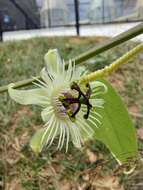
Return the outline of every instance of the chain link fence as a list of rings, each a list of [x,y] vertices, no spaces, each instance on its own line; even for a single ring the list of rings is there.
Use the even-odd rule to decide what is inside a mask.
[[[100,24],[107,23],[124,22],[143,21],[143,0],[23,0],[0,0],[0,35],[4,31],[10,31],[30,29],[44,28],[59,27],[69,26],[88,25]]]

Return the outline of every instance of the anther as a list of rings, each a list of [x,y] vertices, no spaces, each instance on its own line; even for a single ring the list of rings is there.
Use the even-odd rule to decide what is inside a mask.
[[[89,99],[91,95],[91,89],[89,84],[87,83],[86,85],[87,89],[86,94],[83,93],[77,83],[74,82],[71,86],[71,89],[73,89],[77,91],[78,91],[79,94],[78,97],[79,100],[82,95],[83,98],[82,103],[86,105],[87,105],[87,112],[84,116],[85,119],[89,119],[88,118],[90,112],[90,108],[91,110],[92,106],[89,102]],[[78,108],[75,113],[74,116],[77,114],[80,109],[81,105],[81,103],[80,101]]]
[[[90,112],[90,108],[91,110],[92,106],[89,101],[89,99],[91,95],[91,89],[89,84],[86,84],[87,90],[85,94],[81,90],[77,83],[73,82],[72,86],[71,84],[71,89],[74,90],[76,90],[78,93],[78,97],[74,97],[69,93],[64,93],[64,95],[60,96],[59,99],[62,103],[64,107],[66,110],[66,112],[69,116],[71,120],[75,119],[76,114],[80,111],[81,105],[82,104],[87,105],[87,112],[84,116],[85,119],[89,119],[88,118]]]

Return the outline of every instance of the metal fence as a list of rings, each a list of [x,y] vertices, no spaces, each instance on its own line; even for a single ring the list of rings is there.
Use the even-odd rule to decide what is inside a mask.
[[[23,0],[0,0],[0,35],[2,36],[2,31],[10,31],[28,29],[46,28],[66,26],[76,26],[77,30],[77,33],[79,33],[79,25],[90,25],[108,23],[118,22],[137,21],[143,20],[143,10],[142,1],[138,0]]]

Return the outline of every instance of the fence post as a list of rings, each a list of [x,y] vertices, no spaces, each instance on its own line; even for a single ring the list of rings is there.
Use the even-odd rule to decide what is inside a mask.
[[[106,22],[105,21],[105,7],[104,0],[102,0],[102,23]]]
[[[48,27],[51,28],[51,24],[52,26],[51,21],[52,21],[51,18],[51,12],[50,1],[48,0],[47,4],[48,3],[49,10],[48,8]]]
[[[3,41],[3,32],[1,20],[0,22],[0,41]]]
[[[79,18],[79,0],[74,0],[75,10],[75,20],[76,24],[75,22],[76,32],[79,37],[80,33],[80,29]]]

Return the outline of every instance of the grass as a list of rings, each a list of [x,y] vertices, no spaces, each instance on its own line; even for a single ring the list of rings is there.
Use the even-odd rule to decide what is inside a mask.
[[[110,189],[105,182],[107,182],[116,189],[122,189],[122,185],[118,184],[121,179],[121,174],[115,176],[115,171],[118,167],[104,145],[99,142],[89,142],[80,150],[75,149],[70,143],[70,148],[68,153],[55,151],[54,146],[47,151],[43,152],[41,156],[37,157],[33,154],[28,145],[30,139],[34,132],[42,126],[42,121],[40,117],[40,112],[39,108],[32,106],[21,106],[10,100],[6,92],[5,94],[0,94],[0,165],[0,189],[13,190],[65,190],[71,189],[75,190],[82,189],[86,190],[89,189],[95,189],[104,190],[105,188],[99,188],[99,181],[106,185],[106,189]],[[40,38],[16,42],[12,42],[0,43],[0,85],[3,85],[31,77],[37,75],[44,65],[43,57],[49,48],[58,48],[62,57],[66,60],[72,58],[80,53],[85,51],[94,45],[96,45],[107,39],[105,38],[78,38],[72,37],[70,38]],[[119,69],[118,71],[108,78],[112,84],[122,96],[127,105],[133,119],[136,128],[142,127],[143,119],[143,80],[142,76],[143,66],[143,60],[141,55],[128,64]],[[128,42],[102,54],[89,61],[87,65],[90,70],[98,69],[110,63],[136,44],[132,42]],[[140,141],[140,147],[142,147],[142,141]],[[101,164],[103,160],[107,164]]]

